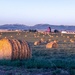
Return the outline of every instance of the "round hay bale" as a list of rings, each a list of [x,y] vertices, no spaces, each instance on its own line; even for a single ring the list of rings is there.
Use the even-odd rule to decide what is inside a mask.
[[[70,38],[68,35],[67,38]]]
[[[34,37],[36,38],[38,36],[35,35]]]
[[[15,39],[4,39],[6,38],[0,40],[0,59],[8,59],[12,60],[21,59],[19,60],[23,59],[26,59],[31,57],[31,50],[27,42],[25,41],[23,41]]]
[[[48,39],[48,41],[51,41],[51,39]]]
[[[36,37],[41,37],[39,35]]]
[[[57,35],[56,37],[58,37]]]
[[[27,37],[27,35],[24,36]]]
[[[42,36],[45,37],[45,35]]]
[[[45,42],[45,41],[42,37],[40,40],[42,43]]]
[[[2,36],[1,33],[0,36]]]
[[[67,42],[65,39],[64,42]]]
[[[75,35],[74,36],[75,38]]]
[[[69,42],[74,43],[74,40],[72,39],[69,40],[71,41]]]
[[[9,36],[12,38],[14,36]]]
[[[41,41],[36,41],[35,40],[34,45],[40,45],[41,43]]]
[[[58,48],[58,45],[56,41],[52,42],[46,44],[46,48]]]
[[[62,36],[63,36],[62,32],[61,35]]]

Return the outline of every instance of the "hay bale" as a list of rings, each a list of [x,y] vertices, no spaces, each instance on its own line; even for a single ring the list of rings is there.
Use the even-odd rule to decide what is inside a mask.
[[[12,38],[14,36],[9,36]]]
[[[57,35],[56,37],[58,37]]]
[[[41,43],[41,41],[36,41],[35,40],[34,45],[40,45]]]
[[[12,49],[11,43],[9,43],[8,39],[3,39],[1,40],[0,41],[0,59],[4,59],[2,58],[7,59],[11,59]]]
[[[42,36],[45,37],[45,35]]]
[[[70,38],[68,35],[67,38]]]
[[[29,58],[31,57],[31,50],[27,42],[25,41],[23,41],[15,39],[4,39],[6,38],[0,40],[0,59],[8,59],[12,60],[21,59],[19,60]]]
[[[48,39],[49,43],[51,40],[52,39]]]
[[[24,36],[27,37],[27,35]]]
[[[63,36],[62,32],[61,35],[62,36]]]
[[[74,36],[75,38],[75,35]]]
[[[65,39],[64,42],[67,42]]]
[[[45,41],[42,37],[40,40],[42,43],[45,42]]]
[[[74,40],[72,39],[69,40],[71,41],[69,42],[74,43]]]
[[[56,41],[54,41],[46,44],[46,48],[58,48],[58,45]]]

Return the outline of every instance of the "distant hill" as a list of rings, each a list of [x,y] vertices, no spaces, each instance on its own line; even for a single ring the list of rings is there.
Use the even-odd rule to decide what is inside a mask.
[[[4,24],[6,25],[2,25],[1,24],[0,29],[4,29],[13,30],[19,29],[17,30],[23,30],[27,29],[25,30],[29,29],[29,27],[25,25],[17,24]]]
[[[33,27],[33,28],[41,30],[39,29],[48,29],[46,28],[51,27],[51,29],[56,29],[61,31],[62,30],[75,31],[75,26],[69,26],[59,25],[55,25],[43,24],[38,24],[34,26]]]
[[[51,27],[51,29],[56,29],[60,31],[62,30],[75,31],[75,26],[68,26],[60,25],[56,25],[44,24],[37,24],[33,26],[29,26],[20,24],[6,24],[4,25],[0,25],[0,29],[5,29],[14,30],[18,29],[16,30],[27,30],[32,29],[41,30],[45,30],[49,27]]]

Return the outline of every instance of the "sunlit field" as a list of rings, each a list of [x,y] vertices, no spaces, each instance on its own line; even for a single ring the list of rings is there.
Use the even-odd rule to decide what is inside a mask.
[[[0,32],[0,39],[5,38],[15,39],[22,40],[26,40],[29,44],[32,51],[32,57],[30,59],[18,60],[13,61],[9,60],[0,60],[0,65],[3,66],[8,66],[6,67],[10,66],[16,68],[14,67],[19,67],[27,69],[30,74],[27,75],[34,75],[31,73],[35,70],[34,69],[39,71],[36,71],[40,73],[42,72],[45,71],[47,72],[48,70],[48,73],[51,73],[48,75],[62,75],[61,73],[63,71],[64,74],[63,75],[71,75],[75,75],[75,34],[67,34],[55,33],[51,33],[47,34],[39,32],[29,32],[25,31],[27,32]],[[46,48],[46,44],[50,42],[52,42],[53,41],[57,41],[58,47],[56,48]],[[43,43],[42,41],[39,45],[34,45],[35,40],[36,41],[41,41],[39,40],[43,39]],[[22,72],[20,75],[23,75]],[[9,70],[8,68],[5,69]],[[40,72],[39,70],[41,70],[41,72]],[[16,74],[18,75],[20,74]]]

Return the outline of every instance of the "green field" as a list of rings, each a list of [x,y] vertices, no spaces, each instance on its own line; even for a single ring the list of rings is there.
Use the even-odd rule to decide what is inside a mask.
[[[28,59],[20,60],[13,61],[7,60],[2,59],[4,60],[0,60],[0,65],[3,66],[8,66],[19,67],[23,67],[27,69],[48,69],[52,70],[53,74],[55,75],[60,73],[61,69],[64,70],[65,70],[71,75],[75,75],[75,34],[68,34],[54,33],[46,34],[35,32],[37,33],[33,32],[0,32],[0,39],[5,38],[9,38],[13,39],[14,37],[14,39],[25,40],[29,43],[30,46],[32,51],[32,58]],[[47,40],[49,42],[56,40],[58,44],[58,48],[56,48],[46,49]],[[41,45],[34,46],[34,42],[40,40],[42,37],[45,41],[46,42],[39,44]]]

